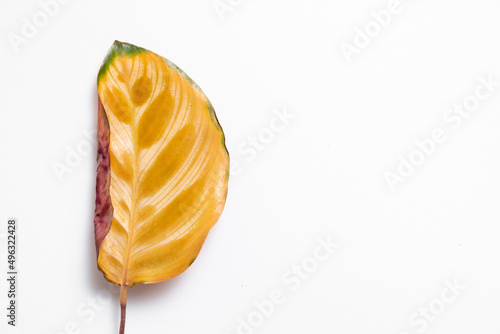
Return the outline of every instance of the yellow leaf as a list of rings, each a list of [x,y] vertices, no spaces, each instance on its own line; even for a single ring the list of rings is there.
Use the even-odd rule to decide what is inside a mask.
[[[95,226],[98,266],[108,280],[118,285],[131,287],[138,283],[154,283],[169,279],[182,273],[196,258],[208,233],[221,214],[226,199],[229,169],[229,158],[224,142],[224,135],[215,115],[212,105],[198,85],[173,63],[150,51],[129,44],[116,41],[108,53],[98,75],[99,113],[98,133],[99,145]]]

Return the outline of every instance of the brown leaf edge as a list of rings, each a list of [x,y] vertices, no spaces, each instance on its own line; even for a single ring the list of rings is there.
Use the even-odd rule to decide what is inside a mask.
[[[113,208],[109,192],[111,175],[110,170],[110,155],[109,151],[110,133],[109,124],[102,104],[100,98],[98,98],[98,119],[97,142],[97,161],[96,184],[96,198],[95,203],[94,226],[96,253],[98,258],[100,244],[109,231],[110,229],[113,216]]]
[[[111,226],[113,215],[113,208],[109,192],[110,186],[110,155],[109,151],[110,135],[109,123],[103,106],[99,96],[98,99],[98,114],[97,147],[97,161],[96,184],[96,195],[94,221],[94,228],[96,255],[98,258],[100,244],[109,231]],[[120,289],[120,300],[121,312],[120,329],[119,333],[123,334],[125,328],[127,287],[122,285]],[[103,274],[105,278],[109,281],[104,273],[98,265],[98,268]]]

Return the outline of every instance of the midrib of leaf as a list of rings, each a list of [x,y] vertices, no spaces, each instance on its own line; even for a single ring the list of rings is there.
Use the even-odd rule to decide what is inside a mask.
[[[122,277],[122,286],[126,286],[127,275],[132,245],[133,235],[135,228],[136,219],[135,219],[137,203],[137,191],[139,172],[139,154],[137,137],[136,124],[136,112],[138,107],[133,103],[132,99],[130,99],[130,103],[132,107],[132,123],[131,127],[133,147],[134,162],[133,171],[132,182],[133,184],[131,192],[131,211],[130,215],[128,237],[126,250],[126,254],[124,258],[124,261]],[[131,97],[130,81],[127,85],[128,92],[128,96]],[[132,68],[130,71],[132,72]]]

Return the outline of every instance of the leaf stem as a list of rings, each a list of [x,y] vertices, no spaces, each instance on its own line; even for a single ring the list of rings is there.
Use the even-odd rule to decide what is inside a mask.
[[[121,285],[120,292],[120,299],[121,313],[121,317],[119,334],[124,334],[125,332],[126,309],[127,297],[127,286],[125,285]]]

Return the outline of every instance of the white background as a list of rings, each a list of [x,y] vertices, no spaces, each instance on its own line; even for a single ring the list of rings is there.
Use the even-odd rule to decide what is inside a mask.
[[[119,318],[118,296],[96,268],[93,235],[95,168],[95,142],[84,135],[96,128],[96,76],[104,56],[115,39],[139,45],[167,57],[183,69],[202,87],[214,106],[225,133],[232,161],[240,164],[231,177],[225,211],[210,234],[196,262],[182,275],[165,283],[129,289],[126,333],[234,333],[250,315],[261,322],[238,333],[394,333],[498,333],[500,329],[500,129],[500,86],[455,128],[443,118],[451,107],[473,97],[482,77],[500,81],[500,2],[492,0],[403,0],[388,24],[377,31],[372,11],[386,10],[390,1],[319,1],[209,0],[187,1],[69,1],[43,23],[43,10],[38,1],[0,1],[0,171],[1,269],[1,333],[117,333]],[[19,275],[18,327],[6,326],[6,222],[10,216],[19,219]],[[414,171],[391,190],[384,175],[397,172],[401,157],[408,159],[418,148],[415,142],[427,139],[437,127],[447,135]],[[259,316],[254,302],[268,299],[274,289],[282,290],[286,298],[269,316]],[[348,61],[340,47],[351,43],[368,23],[373,37]],[[312,258],[319,239],[329,237],[341,245],[320,264]],[[291,266],[305,262],[311,272],[296,291],[288,281]],[[280,131],[268,132],[276,110],[294,115]],[[453,302],[443,303],[442,293],[451,298],[445,280],[463,286]],[[250,135],[267,141],[254,156],[248,153]],[[23,37],[23,27],[35,17],[41,20],[36,34]],[[66,159],[77,150],[68,171],[59,179],[53,166],[68,165]],[[15,48],[10,39],[15,35],[26,39]],[[213,3],[229,6],[226,12],[217,12]],[[430,321],[417,313],[430,307]]]

